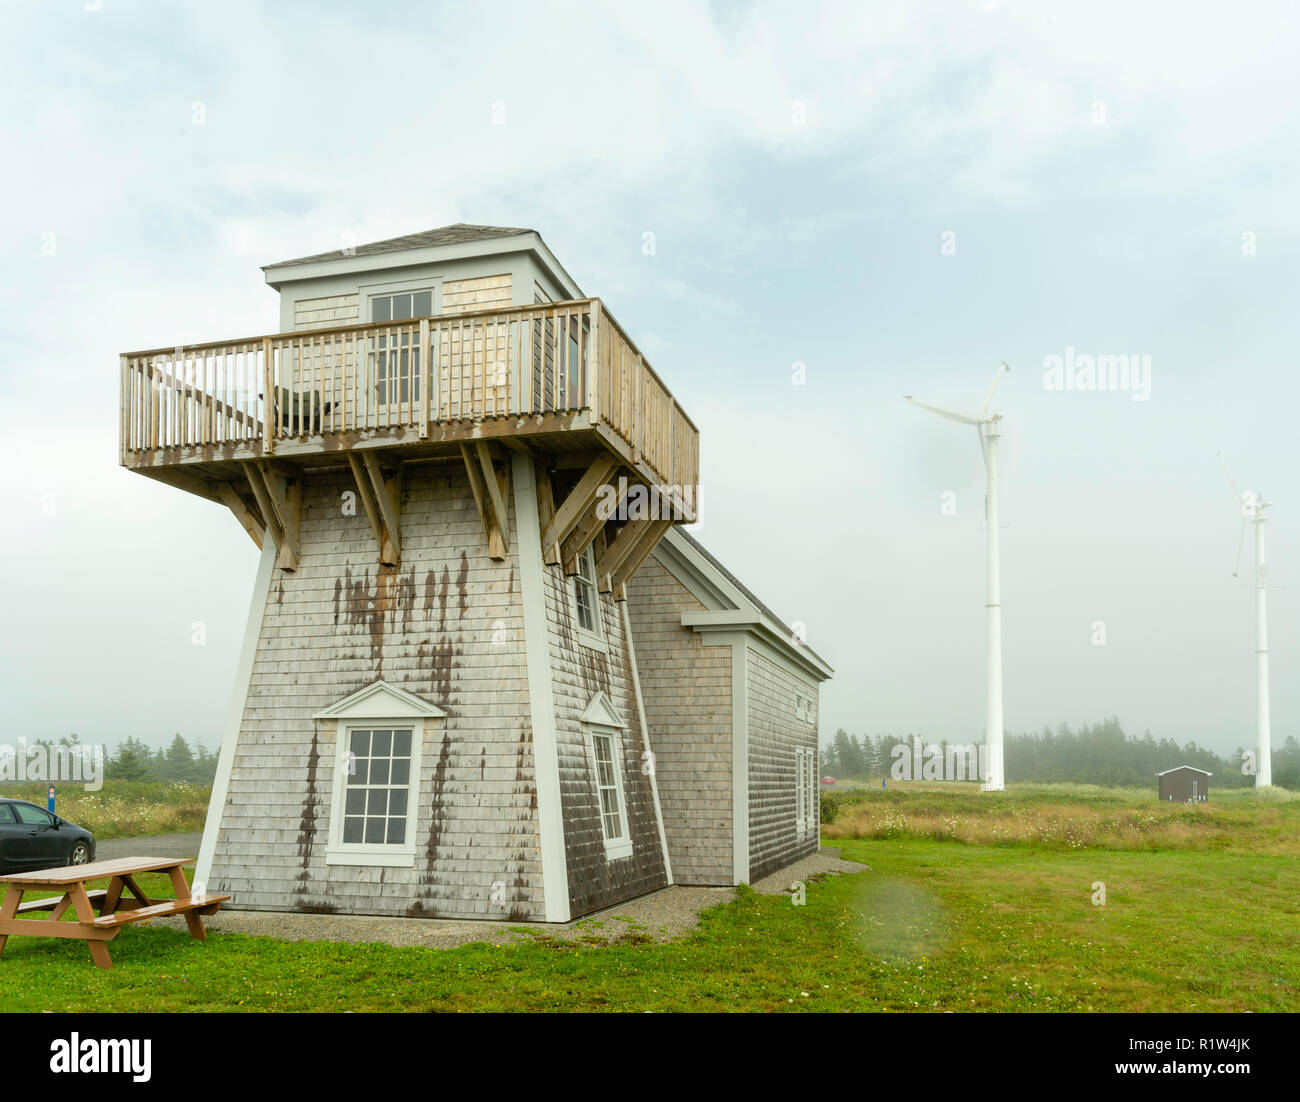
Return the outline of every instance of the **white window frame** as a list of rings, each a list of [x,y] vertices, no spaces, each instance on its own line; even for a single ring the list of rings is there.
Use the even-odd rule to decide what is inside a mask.
[[[796,822],[797,832],[804,833],[817,829],[819,819],[817,761],[817,750],[806,747],[795,747]]]
[[[395,867],[414,867],[416,855],[416,814],[418,802],[421,752],[423,740],[423,720],[407,717],[379,718],[375,717],[340,721],[338,727],[334,802],[331,811],[329,839],[326,852],[327,864],[356,864]],[[406,836],[400,843],[347,843],[343,839],[351,731],[381,729],[411,730],[410,773],[407,786]]]
[[[628,826],[623,774],[623,758],[621,732],[617,727],[599,723],[585,722],[584,727],[592,777],[597,803],[597,813],[607,859],[613,860],[632,857],[633,847]],[[600,780],[596,757],[596,737],[608,738],[611,752],[611,765],[615,780],[615,791],[621,836],[614,838],[609,837],[605,822],[604,808],[600,798]]]
[[[578,557],[577,562],[579,573],[565,579],[569,597],[571,616],[578,642],[587,647],[603,651],[608,650],[603,628],[603,612],[600,594],[596,577],[593,546],[589,545]],[[592,611],[594,630],[588,630],[581,625],[578,612],[577,589],[580,580],[590,584],[592,596]],[[591,578],[586,580],[581,573],[585,562],[590,568]]]
[[[417,856],[423,748],[425,731],[432,731],[446,712],[410,693],[379,681],[351,695],[315,717],[316,721],[331,720],[336,723],[334,770],[325,858],[326,865],[340,865],[414,868]],[[347,843],[343,841],[343,824],[346,802],[348,759],[352,729],[410,729],[412,733],[410,774],[408,786],[406,836],[401,843]]]
[[[375,357],[375,385],[378,380],[377,366],[379,353],[386,352],[390,354],[387,363],[385,401],[380,401],[376,392],[372,400],[378,410],[411,402],[417,404],[421,401],[418,382],[428,376],[428,366],[423,364],[417,372],[414,365],[419,352],[414,343],[407,344],[410,386],[407,399],[402,399],[400,384],[397,388],[398,400],[393,402],[390,382],[401,380],[400,362],[401,344],[394,349],[378,349],[377,334],[371,334],[367,339],[366,355]],[[390,299],[398,296],[419,294],[427,291],[430,295],[431,316],[441,313],[441,280],[425,280],[408,281],[404,284],[378,284],[360,288],[365,304],[363,325],[380,324],[402,325],[412,323],[416,318],[376,323],[373,319],[375,301],[380,298]],[[392,368],[391,352],[398,352],[398,367],[395,373]]]

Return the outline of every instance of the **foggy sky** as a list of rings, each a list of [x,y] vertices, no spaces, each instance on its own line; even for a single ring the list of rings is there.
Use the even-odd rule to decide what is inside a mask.
[[[1296,357],[1296,16],[1284,5],[898,3],[856,13],[848,5],[493,7],[490,19],[459,6],[158,6],[93,2],[8,7],[1,41],[5,232],[0,237],[3,574],[5,737],[198,738],[215,750],[228,703],[258,552],[228,511],[117,467],[119,352],[274,331],[278,305],[258,265],[461,221],[536,228],[586,293],[602,296],[702,431],[701,540],[837,669],[821,696],[821,728],[977,740],[982,735],[984,668],[983,474],[975,432],[906,406],[902,394],[974,413],[999,361],[1012,365],[999,393],[1006,721],[1011,732],[1119,716],[1126,729],[1227,749],[1254,741],[1253,594],[1231,575],[1241,519],[1215,455],[1223,449],[1238,482],[1275,502],[1270,537],[1274,745],[1297,731],[1300,592]],[[1149,392],[1046,389],[1051,356],[1149,356]]]

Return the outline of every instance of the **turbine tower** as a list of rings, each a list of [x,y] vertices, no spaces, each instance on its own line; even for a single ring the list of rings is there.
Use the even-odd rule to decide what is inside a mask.
[[[1003,706],[997,467],[996,459],[1001,413],[990,415],[988,411],[1002,376],[1011,369],[1003,362],[986,394],[978,415],[971,417],[922,403],[909,396],[905,396],[910,403],[947,419],[976,427],[986,470],[987,586],[986,612],[987,632],[987,670],[985,736],[987,768],[983,786],[984,791],[1002,791],[1005,787],[1003,756]]]
[[[1225,474],[1239,503],[1243,519],[1237,554],[1238,565],[1247,522],[1253,523],[1255,530],[1256,565],[1255,570],[1256,610],[1256,787],[1271,786],[1271,750],[1270,705],[1267,628],[1267,576],[1264,533],[1265,513],[1272,503],[1266,502],[1259,491],[1240,491],[1224,463]],[[1233,577],[1239,573],[1234,567]]]

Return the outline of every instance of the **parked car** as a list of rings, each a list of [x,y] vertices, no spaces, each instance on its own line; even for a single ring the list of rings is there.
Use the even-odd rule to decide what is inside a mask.
[[[831,776],[825,776],[821,778],[821,785],[832,786],[836,784],[836,779]]]
[[[94,860],[95,840],[91,832],[75,825],[31,803],[13,799],[0,799],[0,874],[84,864]]]

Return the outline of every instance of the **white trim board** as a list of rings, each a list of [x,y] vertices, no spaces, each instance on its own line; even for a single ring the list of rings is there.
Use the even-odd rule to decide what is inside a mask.
[[[559,773],[556,721],[545,594],[545,568],[542,557],[536,474],[531,454],[513,453],[511,457],[524,636],[537,804],[538,830],[541,855],[545,914],[547,922],[568,922],[571,916]]]
[[[278,550],[268,529],[264,539],[235,676],[231,702],[223,734],[218,763],[193,879],[195,883],[208,884],[213,861],[250,684],[252,671],[274,574]]]

